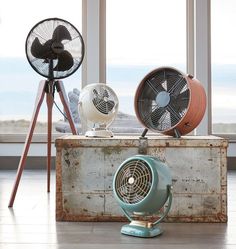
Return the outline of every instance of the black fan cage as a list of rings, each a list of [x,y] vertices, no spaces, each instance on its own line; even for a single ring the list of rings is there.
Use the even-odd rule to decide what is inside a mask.
[[[190,95],[187,81],[183,74],[176,70],[171,68],[163,68],[163,69],[155,71],[147,76],[141,83],[142,87],[137,98],[137,106],[136,104],[138,115],[139,113],[140,118],[147,128],[157,131],[164,131],[173,128],[183,117],[186,114],[189,102]]]
[[[84,52],[85,48],[83,39],[79,31],[69,22],[62,19],[56,18],[50,18],[43,20],[36,24],[30,31],[27,37],[25,45],[25,49],[27,58],[30,64],[35,71],[41,75],[49,79],[58,79],[65,78],[69,76],[75,72],[80,66],[83,60],[84,56]],[[66,28],[69,33],[71,38],[70,40],[66,39],[62,40],[61,42],[63,45],[65,51],[70,54],[73,59],[73,64],[68,70],[62,71],[53,70],[53,72],[50,72],[50,64],[48,60],[37,58],[33,55],[31,50],[33,42],[37,39],[39,40],[40,44],[44,45],[48,40],[52,39],[55,29],[61,25]],[[58,56],[52,60],[51,68],[56,68],[58,63]]]
[[[141,202],[149,193],[151,189],[152,183],[152,172],[150,168],[146,162],[142,160],[131,160],[126,163],[118,172],[115,179],[115,190],[118,196],[122,202],[130,204],[133,204]]]

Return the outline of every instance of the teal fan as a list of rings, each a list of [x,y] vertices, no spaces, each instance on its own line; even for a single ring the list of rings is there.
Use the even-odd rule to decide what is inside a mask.
[[[113,192],[116,199],[126,217],[130,220],[130,224],[124,225],[121,230],[122,235],[123,234],[139,237],[154,237],[162,233],[163,231],[158,225],[166,216],[170,209],[172,201],[172,180],[169,167],[165,164],[155,157],[143,155],[136,155],[125,160],[120,166],[116,172],[113,181]],[[147,217],[159,213],[157,221],[152,222],[147,220]]]

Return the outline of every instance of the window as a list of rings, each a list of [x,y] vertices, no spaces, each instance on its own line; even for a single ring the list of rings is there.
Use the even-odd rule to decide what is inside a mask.
[[[82,0],[68,0],[64,5],[55,0],[50,1],[42,0],[38,4],[34,1],[20,0],[22,1],[7,0],[1,1],[0,20],[0,36],[1,34],[0,45],[1,48],[0,53],[0,132],[4,134],[9,133],[27,133],[29,124],[33,111],[35,99],[39,81],[44,78],[35,72],[31,67],[28,62],[25,55],[25,42],[27,35],[33,26],[41,20],[48,18],[55,17],[64,19],[72,23],[81,33],[82,27]],[[63,80],[67,92],[72,91],[74,87],[80,89],[80,68],[75,74]],[[46,125],[47,111],[45,101],[40,111],[36,128],[36,132],[41,133],[46,132]],[[53,118],[54,122],[64,118],[59,112],[54,105]],[[55,100],[62,109],[58,95],[57,95],[55,95]]]
[[[211,0],[211,30],[212,52],[212,109],[213,129],[213,133],[223,134],[224,133],[236,133],[236,103],[235,99],[236,95],[236,51],[235,47],[236,41],[235,28],[236,18],[235,14],[236,10],[236,2],[233,0],[227,0],[223,1],[217,0]]]
[[[120,102],[120,112],[123,113],[118,116],[118,120],[129,119],[129,128],[132,124],[133,129],[127,131],[127,122],[118,122],[113,125],[120,125],[120,132],[135,132],[141,126],[135,116],[133,105],[135,91],[139,83],[146,74],[153,69],[162,66],[172,66],[186,72],[186,0],[168,0],[164,1],[158,0],[141,1],[109,0],[107,3],[107,16],[106,20],[107,24],[106,28],[107,32],[107,82],[114,90],[117,94]]]

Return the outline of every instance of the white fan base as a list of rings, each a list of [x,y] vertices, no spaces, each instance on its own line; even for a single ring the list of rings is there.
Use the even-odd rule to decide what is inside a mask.
[[[93,129],[91,130],[86,132],[85,135],[87,137],[113,137],[113,133],[110,130],[104,129],[105,130],[101,129]]]

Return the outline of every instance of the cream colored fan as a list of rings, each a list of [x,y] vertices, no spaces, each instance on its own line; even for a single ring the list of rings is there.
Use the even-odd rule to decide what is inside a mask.
[[[118,100],[117,96],[113,90],[107,85],[103,83],[93,83],[95,84],[90,84],[83,88],[81,92],[79,104],[79,108],[82,120],[86,122],[92,122],[93,126],[92,129],[86,131],[85,136],[92,137],[112,137],[113,133],[107,129],[114,119],[118,111]]]

